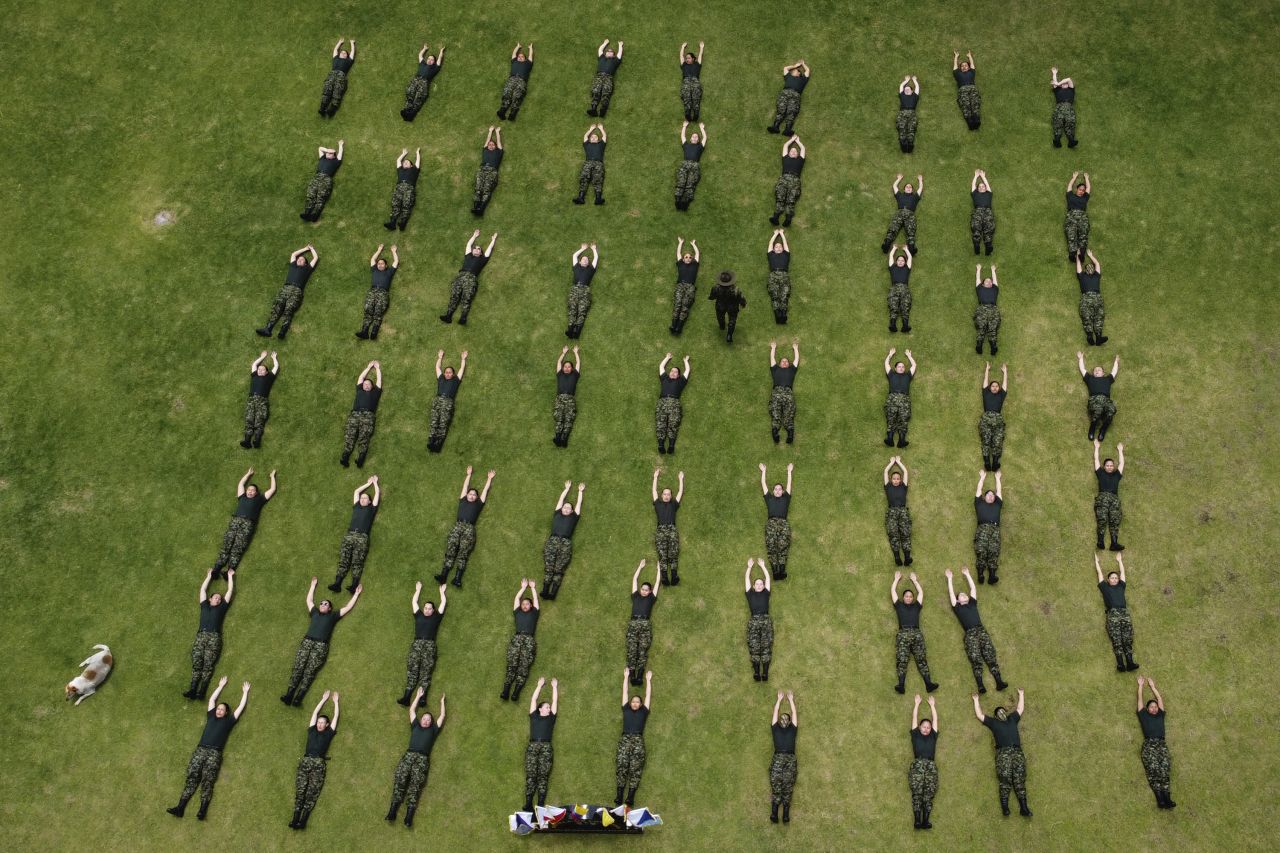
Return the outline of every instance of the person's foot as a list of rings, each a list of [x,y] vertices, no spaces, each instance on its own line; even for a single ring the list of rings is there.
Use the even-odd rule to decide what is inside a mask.
[[[394,219],[390,219],[384,223],[383,222],[383,226],[386,230],[393,231],[396,229],[396,224]]]
[[[403,823],[407,827],[412,827],[415,812],[417,807],[414,805],[407,808]]]
[[[1095,344],[1100,346],[1106,343],[1110,339],[1106,336],[1098,335],[1095,338]]]
[[[793,214],[789,214],[785,216],[782,224],[785,226],[791,226],[793,218]]]
[[[975,351],[977,354],[981,354],[983,349],[983,345],[982,340],[976,343]]]
[[[448,323],[453,323],[452,313],[445,313],[438,316],[438,318],[441,322]]]
[[[1029,808],[1025,800],[1020,802],[1019,812],[1021,816],[1026,817],[1032,817],[1032,812]]]
[[[573,203],[579,205],[585,204],[585,194],[580,194],[573,199]]]
[[[464,312],[458,317],[458,325],[463,326],[467,325],[468,313]]]
[[[264,327],[255,329],[256,334],[262,337],[267,337],[269,338],[272,334],[272,329],[269,327]]]
[[[895,692],[901,694],[905,694],[905,684],[903,680],[900,680],[894,687]]]
[[[185,804],[180,804],[166,809],[167,813],[179,818],[184,817],[185,808]]]
[[[775,214],[769,217],[770,223],[776,226],[779,225],[779,218],[777,214]]]
[[[208,810],[208,804],[202,804],[199,809],[197,813],[197,820],[203,821],[206,819]]]
[[[931,693],[935,691],[939,688],[939,684],[931,681],[926,681],[925,684],[926,692]]]
[[[770,821],[774,823],[778,823],[779,821],[778,807],[775,803],[771,808]]]
[[[908,249],[912,255],[919,255],[920,251],[917,246],[913,243],[908,243]]]
[[[1088,433],[1088,438],[1091,442],[1095,439],[1095,435],[1098,428],[1096,422],[1091,422],[1090,427]],[[1097,548],[1102,549],[1104,545],[1100,542]]]
[[[905,335],[905,333],[910,333],[912,328],[908,320],[904,318],[902,326],[902,331]]]
[[[1079,143],[1076,138],[1072,137],[1073,138],[1069,138],[1068,145],[1069,148],[1075,148]]]
[[[898,438],[897,445],[898,448],[904,448],[909,446],[909,442],[906,437],[906,431],[901,431]]]
[[[398,229],[402,232],[406,229],[407,225],[407,220],[406,222],[402,222],[397,225]]]
[[[780,431],[777,429],[772,429],[771,432],[772,439],[775,444],[779,444],[781,439],[780,436]]]
[[[260,448],[262,440],[260,436],[252,438],[252,447],[256,448]]]
[[[288,827],[295,830],[300,828],[299,825],[301,818],[300,810],[295,810],[292,818],[288,825]]]
[[[1008,683],[998,678],[996,680],[996,689],[1000,691],[1005,691],[1008,687]]]
[[[779,126],[776,122],[766,128],[767,132],[774,134],[777,134],[779,131]]]
[[[592,106],[586,110],[586,114],[591,117],[598,117],[598,112],[596,107]]]
[[[1135,671],[1139,669],[1139,664],[1133,659],[1132,655],[1126,657],[1126,662],[1125,667],[1126,671]]]
[[[328,589],[333,592],[340,592],[341,588],[341,581],[336,581],[328,585]]]
[[[596,205],[605,205],[605,200],[602,194],[597,193],[595,196],[594,203]]]
[[[306,691],[304,690],[295,694],[292,702],[292,706],[296,707],[300,707],[302,703],[305,696]]]
[[[895,333],[898,331],[896,319],[891,317],[888,328],[890,333]]]
[[[790,808],[790,804],[788,802],[783,808],[782,823],[790,823],[790,816],[789,812]]]
[[[993,243],[988,241],[985,245],[985,254],[989,256],[993,253]]]
[[[248,439],[243,439],[240,441],[240,445],[242,448],[249,449],[252,447],[252,442]]]
[[[993,341],[990,346],[990,355],[995,356],[998,352],[998,347]]]
[[[461,589],[462,587],[461,575],[459,574],[453,579],[452,584],[457,588]]]
[[[393,822],[396,820],[399,806],[399,802],[393,801],[385,818],[386,821]]]
[[[185,698],[194,700],[197,696],[197,693],[194,687],[182,693],[182,695]]]
[[[363,328],[355,333],[354,334],[356,338],[363,339],[369,339],[369,334],[367,328]]]
[[[893,439],[893,435],[892,430],[886,434],[886,436],[883,443],[887,446],[892,447],[894,443]]]
[[[356,464],[357,468],[363,468],[366,460],[366,453],[361,453],[356,460]]]
[[[907,566],[911,566],[913,563],[913,558],[909,549],[904,551],[903,556],[904,564]]]
[[[1062,148],[1061,138],[1058,136],[1054,136],[1052,140],[1053,147],[1058,148]]]
[[[795,434],[794,430],[787,430],[786,444],[794,444]]]
[[[899,549],[893,549],[894,562],[895,566],[903,566],[902,560]]]
[[[286,705],[291,705],[293,702],[294,695],[294,690],[290,688],[285,694],[280,697],[281,702]]]
[[[1120,552],[1124,550],[1124,546],[1117,541],[1113,538],[1110,546],[1110,550],[1114,552]]]

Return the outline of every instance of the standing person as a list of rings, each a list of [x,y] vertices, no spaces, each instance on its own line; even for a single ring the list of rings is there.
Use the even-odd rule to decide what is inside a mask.
[[[891,348],[884,363],[889,390],[884,407],[886,419],[886,436],[883,443],[887,446],[893,446],[894,433],[897,433],[897,448],[908,447],[907,432],[911,416],[910,385],[917,369],[917,365],[910,350],[905,350],[905,355],[910,363],[910,370],[901,360],[891,365],[891,361],[896,352],[896,348]]]
[[[373,360],[366,367],[357,380],[355,398],[344,428],[344,444],[339,463],[344,467],[348,467],[352,450],[358,450],[356,462],[358,469],[363,467],[376,426],[376,414],[382,391],[382,376],[379,361]],[[368,377],[372,371],[373,379]]]
[[[765,560],[759,560],[761,577],[752,579],[754,559],[749,557],[744,580],[749,614],[746,631],[747,648],[753,669],[753,680],[758,681],[768,681],[769,670],[772,657],[774,630],[770,612],[771,586],[771,576]]]
[[[255,330],[259,336],[270,337],[277,321],[283,321],[278,336],[283,341],[290,327],[296,312],[302,303],[305,287],[318,262],[318,252],[309,244],[290,254],[288,269],[285,281],[274,300],[268,320],[264,326]]]
[[[501,103],[497,115],[498,119],[515,121],[527,92],[528,82],[534,62],[534,45],[530,41],[527,52],[523,50],[521,44],[517,43],[512,53],[509,77],[505,81],[501,96]]]
[[[1116,552],[1124,551],[1124,546],[1118,542],[1118,533],[1123,517],[1122,507],[1118,492],[1120,481],[1123,476],[1124,460],[1124,444],[1117,444],[1117,459],[1107,458],[1099,463],[1100,449],[1100,440],[1094,439],[1094,463],[1098,489],[1094,502],[1097,540],[1096,547],[1101,551],[1105,546],[1104,536],[1109,530],[1111,543],[1110,550]]]
[[[380,485],[378,475],[373,475],[353,492],[353,508],[348,530],[342,540],[339,560],[335,581],[327,587],[330,591],[340,592],[344,578],[350,571],[352,578],[347,590],[353,592],[360,585],[369,546],[369,537],[380,503]]]
[[[918,119],[916,111],[920,95],[920,86],[917,78],[913,75],[907,75],[899,85],[898,91],[899,97],[899,109],[895,123],[901,151],[905,153],[911,153],[914,148]]]
[[[424,696],[423,688],[418,688],[409,709],[410,735],[408,747],[398,763],[393,778],[393,788],[391,804],[385,820],[395,822],[400,804],[406,801],[407,807],[404,822],[405,827],[411,827],[419,800],[428,780],[430,754],[444,724],[446,713],[445,695],[441,696],[438,716],[433,719],[429,712],[425,712],[419,717],[416,710]]]
[[[1117,407],[1111,396],[1111,389],[1118,372],[1119,356],[1115,357],[1111,371],[1107,373],[1102,366],[1094,367],[1091,372],[1086,368],[1083,353],[1078,351],[1077,356],[1077,364],[1088,391],[1087,412],[1090,423],[1088,435],[1090,440],[1103,440],[1117,411]]]
[[[911,332],[910,313],[913,302],[913,297],[909,282],[912,270],[912,248],[908,246],[899,247],[895,242],[888,251],[888,267],[890,283],[887,299],[889,318],[889,331],[895,334],[898,330],[898,321],[902,322],[902,333]],[[898,254],[901,247],[902,255]]]
[[[899,190],[904,175],[899,172],[891,189],[897,205],[897,209],[891,218],[881,247],[883,252],[889,253],[900,230],[904,233],[907,243],[907,249],[912,256],[919,253],[916,243],[916,222],[915,211],[923,192],[923,176],[918,174],[915,185],[909,182]]]
[[[1116,554],[1118,570],[1110,571],[1104,579],[1099,558],[1095,553],[1094,559],[1098,580],[1098,586],[1104,602],[1106,631],[1112,646],[1118,672],[1135,671],[1140,667],[1134,660],[1133,647],[1133,622],[1126,603],[1126,578],[1122,555]]]
[[[595,205],[604,205],[603,189],[605,174],[604,156],[607,143],[607,136],[603,123],[590,125],[583,139],[584,160],[579,177],[579,191],[573,202],[578,205],[585,204],[586,192],[589,184],[595,192]]]
[[[700,251],[695,239],[689,240],[691,251],[684,251],[684,237],[678,237],[676,257],[677,281],[674,288],[672,321],[669,330],[674,334],[680,334],[692,308],[696,295],[696,283],[700,262]]]
[[[1007,395],[1008,375],[1007,364],[1001,365],[1002,381],[998,382],[990,380],[991,363],[987,362],[984,371],[982,390],[983,413],[978,424],[978,428],[985,471],[999,471],[1005,435],[1005,423],[1002,413],[1002,407]]]
[[[423,585],[417,581],[411,603],[414,620],[414,638],[409,651],[406,666],[407,671],[405,691],[396,702],[404,707],[410,705],[410,697],[415,691],[426,694],[429,690],[437,658],[437,635],[447,604],[447,584],[441,583],[439,590],[440,600],[438,606],[430,601],[419,603]]]
[[[333,631],[338,621],[354,608],[362,592],[362,586],[355,587],[351,598],[343,608],[335,611],[331,602],[327,599],[321,600],[317,606],[314,600],[314,593],[319,579],[312,577],[306,598],[306,604],[310,617],[309,627],[297,650],[287,690],[280,700],[287,705],[300,706],[315,677],[326,662]]]
[[[770,238],[767,256],[769,272],[767,283],[767,289],[771,302],[776,324],[787,324],[791,283],[789,273],[790,251],[783,228],[776,228]]]
[[[442,367],[444,351],[439,349],[435,366],[437,381],[436,395],[433,399],[429,414],[429,432],[427,448],[431,452],[437,453],[441,451],[453,418],[456,396],[464,376],[469,351],[463,350],[460,355],[460,363],[456,373],[451,365]]]
[[[1016,794],[1022,816],[1031,817],[1032,813],[1027,804],[1026,779],[1026,760],[1021,747],[1018,725],[1024,710],[1024,690],[1018,689],[1018,700],[1015,711],[1011,712],[999,705],[992,716],[985,716],[981,709],[978,693],[972,696],[975,715],[981,723],[991,730],[996,748],[995,761],[1002,813],[1007,817],[1010,813],[1008,802],[1011,789]]]
[[[644,672],[645,695],[643,700],[638,696],[629,696],[629,685],[637,683],[629,668],[624,670],[624,680],[622,688],[622,732],[615,757],[617,790],[615,800],[616,805],[634,806],[635,793],[638,788],[647,756],[644,741],[644,730],[650,708],[652,671]]]
[[[227,682],[227,677],[223,675],[209,700],[205,726],[200,740],[189,761],[186,773],[186,780],[177,805],[167,809],[167,813],[180,818],[184,816],[185,808],[198,786],[201,790],[200,805],[196,819],[205,820],[221,765],[225,746],[230,734],[246,707],[251,684],[247,681],[242,684],[242,696],[234,712],[227,703],[217,701]]]
[[[905,590],[900,601],[897,590],[903,574],[896,570],[891,588],[891,598],[896,614],[898,625],[895,641],[895,654],[897,681],[894,690],[900,694],[904,694],[906,673],[909,662],[913,657],[921,677],[925,683],[926,692],[932,693],[940,686],[932,681],[927,658],[925,639],[919,623],[923,604],[923,591],[915,572],[908,575],[915,592],[910,589]],[[917,695],[917,707],[920,700]],[[932,696],[929,701],[932,707]]]
[[[614,89],[614,76],[623,59],[624,43],[619,39],[616,55],[610,44],[610,39],[604,39],[597,51],[598,58],[597,71],[593,79],[590,90],[590,104],[586,115],[602,118],[606,115]]]
[[[545,805],[547,790],[553,763],[552,739],[558,711],[558,679],[551,678],[552,701],[539,704],[538,697],[547,679],[540,677],[531,698],[529,718],[530,726],[529,742],[525,754],[525,796],[524,811],[533,811],[533,794],[537,794],[539,806]]]
[[[500,127],[490,126],[482,151],[481,164],[476,173],[472,212],[476,217],[482,217],[498,183],[500,167],[504,153]]]
[[[257,484],[248,482],[254,471],[251,466],[237,484],[237,505],[224,536],[219,553],[213,565],[212,574],[215,579],[221,577],[224,567],[230,570],[238,569],[240,562],[252,539],[263,508],[276,492],[276,471],[272,470],[269,475],[270,485],[266,492],[261,492]]]
[[[976,265],[975,286],[977,301],[974,312],[973,321],[976,333],[976,341],[975,352],[981,355],[984,342],[989,344],[990,354],[994,356],[998,351],[997,339],[1001,320],[1001,314],[997,303],[999,292],[999,287],[996,266],[993,262],[991,266],[991,275],[984,279],[982,275],[982,264]]]
[[[222,649],[222,628],[234,591],[234,569],[227,571],[228,586],[225,595],[217,593],[208,594],[208,588],[215,572],[211,569],[207,574],[199,590],[199,606],[200,612],[199,627],[191,650],[192,672],[190,688],[181,695],[188,699],[203,699]]]
[[[1061,138],[1065,133],[1069,148],[1074,148],[1079,144],[1076,135],[1075,86],[1071,77],[1058,78],[1058,68],[1054,66],[1051,70],[1051,86],[1053,90],[1055,101],[1052,117],[1053,147],[1061,148]]]
[[[583,244],[572,256],[573,283],[568,294],[567,305],[567,318],[566,338],[579,339],[592,302],[591,282],[598,267],[599,257],[597,243]],[[590,248],[590,258],[586,255]]]
[[[769,221],[774,225],[791,226],[796,206],[802,194],[801,174],[805,163],[806,150],[798,135],[794,135],[785,140],[782,151],[781,173],[774,187],[775,207]],[[785,215],[785,219],[779,219]]]
[[[579,349],[575,344],[573,348],[574,362],[565,359],[569,351],[568,345],[564,347],[557,361],[556,382],[556,396],[553,408],[553,419],[555,427],[554,444],[560,447],[567,447],[569,437],[577,416],[576,387],[580,377],[580,356]]]
[[[908,778],[914,816],[914,829],[933,829],[929,819],[934,798],[938,789],[938,772],[935,760],[938,714],[934,697],[928,696],[928,703],[932,719],[919,720],[919,711],[922,699],[920,695],[916,694],[913,708],[911,737],[913,752],[913,761],[909,769]]]
[[[325,691],[311,715],[304,754],[298,765],[295,778],[295,807],[289,828],[305,831],[307,822],[318,800],[325,782],[329,747],[336,733],[340,712],[338,692]],[[320,713],[332,694],[334,709],[332,719]]]
[[[459,500],[456,520],[447,538],[441,573],[434,577],[439,584],[447,581],[450,573],[456,567],[453,585],[458,588],[462,588],[462,578],[475,545],[476,535],[476,524],[487,500],[492,481],[496,474],[494,470],[488,471],[484,488],[479,492],[470,485],[473,467],[468,465]]]
[[[783,823],[790,823],[790,807],[797,775],[797,765],[795,749],[798,721],[793,693],[780,691],[774,708],[771,728],[774,748],[769,774],[771,789],[771,822],[778,822],[778,812],[781,805]],[[790,714],[779,712],[784,694],[788,701]]]
[[[437,55],[431,56],[428,44],[424,44],[418,53],[416,72],[407,85],[405,92],[405,104],[399,113],[406,122],[412,122],[429,97],[431,84],[435,77],[441,72],[445,47],[442,43]]]
[[[305,191],[305,206],[299,217],[305,221],[317,222],[332,192],[334,177],[342,164],[343,157],[344,141],[339,139],[336,149],[318,146],[318,161],[313,175]]]
[[[667,367],[672,358],[672,354],[667,352],[659,366],[660,384],[660,393],[656,407],[656,434],[659,453],[674,454],[675,444],[682,419],[682,406],[680,398],[689,378],[690,364],[687,354],[683,359],[684,373],[673,365],[668,372]]]
[[[683,160],[676,173],[675,184],[675,206],[677,210],[687,211],[694,198],[694,194],[700,179],[700,161],[707,139],[705,124],[699,124],[698,129],[690,137],[686,137],[689,121],[685,121],[682,126],[680,135],[683,153]]]
[[[496,243],[497,231],[493,233],[487,246],[482,250],[476,241],[481,235],[480,229],[475,229],[466,246],[462,263],[451,284],[449,301],[445,312],[438,317],[443,323],[453,323],[453,313],[460,308],[459,325],[466,325],[470,307],[478,289],[478,277],[490,259]]]
[[[362,328],[354,334],[359,339],[376,340],[386,312],[389,306],[389,292],[392,280],[398,269],[398,247],[393,243],[390,248],[392,259],[390,266],[382,256],[383,245],[381,243],[371,259],[371,285],[364,302]]]
[[[994,471],[995,489],[983,491],[987,472],[984,468],[980,473],[974,501],[977,524],[974,537],[975,562],[979,583],[984,583],[984,577],[989,573],[989,583],[994,586],[999,582],[997,575],[1001,548],[1000,521],[1002,506],[1002,483],[1000,471]]]
[[[909,473],[900,456],[890,457],[883,474],[885,495],[887,503],[885,515],[885,528],[896,566],[913,565],[911,537],[912,521],[907,501],[909,484]],[[895,465],[901,470],[893,471]]]
[[[1110,339],[1102,334],[1105,315],[1105,308],[1100,289],[1101,265],[1090,248],[1086,252],[1089,261],[1084,261],[1077,255],[1076,268],[1080,291],[1079,312],[1088,345],[1102,345]]]
[[[501,700],[517,701],[535,660],[537,648],[535,634],[540,613],[540,606],[536,583],[531,579],[523,579],[513,604],[515,630],[507,648],[504,686],[500,695]],[[529,590],[530,598],[524,598],[525,589]]]
[[[421,155],[421,147],[416,149],[414,161],[407,159],[408,149],[404,148],[395,161],[396,177],[396,184],[393,190],[389,218],[383,225],[388,230],[404,230],[416,201],[416,184],[420,173]]]
[[[585,483],[579,483],[576,504],[566,501],[572,486],[572,481],[566,481],[563,492],[558,498],[552,520],[551,531],[544,545],[543,553],[544,565],[544,577],[542,596],[551,600],[555,600],[572,557],[573,550],[572,539],[573,533],[580,518],[585,487]]]
[[[696,56],[691,52],[687,52],[687,41],[680,46],[680,66],[682,74],[680,93],[686,122],[699,121],[702,95],[702,86],[700,78],[705,42],[699,42],[699,48]]]
[[[1067,244],[1069,262],[1079,261],[1088,248],[1090,224],[1087,208],[1091,190],[1091,184],[1088,173],[1074,172],[1067,185],[1066,198],[1066,212],[1064,222],[1064,232]],[[1084,178],[1077,183],[1077,178]]]
[[[332,56],[331,69],[325,79],[322,88],[322,94],[318,112],[321,116],[330,118],[335,116],[340,107],[348,85],[347,75],[356,60],[356,44],[354,39],[350,39],[350,51],[342,47],[346,39],[339,39],[333,49]]]
[[[780,127],[785,123],[781,130],[784,136],[792,136],[794,125],[801,107],[802,94],[809,81],[811,72],[805,61],[801,60],[782,69],[784,80],[783,87],[777,96],[773,123],[765,129],[771,133],[779,133]]]
[[[264,350],[252,364],[248,398],[244,418],[244,436],[239,445],[244,448],[260,447],[263,434],[270,410],[268,397],[279,370],[279,362],[276,351],[269,352],[273,364],[269,371],[264,363],[269,353]]]
[[[678,565],[680,546],[679,534],[676,525],[676,517],[682,501],[684,490],[684,471],[678,471],[678,492],[673,496],[669,488],[665,488],[659,493],[657,485],[660,469],[655,468],[652,486],[653,501],[657,519],[657,527],[655,533],[655,545],[658,556],[659,568],[665,582],[673,586],[679,584]]]
[[[787,465],[787,479],[785,487],[779,482],[770,488],[767,481],[767,471],[765,463],[760,463],[761,483],[767,514],[764,538],[768,559],[774,568],[776,580],[785,580],[787,576],[787,565],[792,534],[788,519],[789,505],[792,496],[793,462]]]
[[[965,61],[961,61],[959,51],[953,51],[953,73],[957,86],[957,103],[970,130],[978,130],[981,123],[981,95],[976,85],[976,68],[971,50],[967,52]]]
[[[1148,782],[1155,796],[1159,809],[1173,809],[1177,804],[1171,799],[1170,786],[1171,757],[1165,738],[1165,710],[1162,699],[1153,678],[1146,678],[1145,682],[1150,688],[1154,698],[1146,702],[1143,689],[1144,677],[1137,678],[1137,714],[1144,738],[1141,750],[1141,758]]]
[[[709,299],[715,301],[717,321],[720,329],[726,332],[725,342],[732,343],[739,310],[747,306],[746,298],[736,286],[736,277],[732,271],[724,270],[717,276],[717,283],[711,288]]]
[[[977,169],[971,184],[971,198],[973,206],[970,223],[971,236],[975,255],[979,254],[980,243],[985,244],[985,251],[988,256],[992,254],[995,229],[995,219],[992,207],[992,190],[984,170]]]
[[[976,588],[967,568],[962,567],[962,574],[968,582],[969,592],[955,593],[951,569],[945,571],[952,608],[964,632],[964,646],[979,693],[986,694],[986,689],[983,680],[983,668],[985,663],[996,682],[996,689],[1003,691],[1009,686],[1002,678],[995,648],[989,634],[982,623],[976,599]]]
[[[661,563],[653,585],[646,582],[640,583],[639,578],[640,572],[646,567],[646,561],[642,559],[633,575],[631,587],[631,613],[627,628],[625,642],[627,665],[630,672],[632,685],[639,685],[641,674],[647,669],[648,655],[652,640],[652,630],[651,615],[660,587],[664,580],[667,570]]]
[[[769,407],[772,439],[776,445],[780,442],[780,431],[784,429],[787,433],[786,443],[793,444],[795,435],[795,420],[796,408],[793,389],[799,358],[798,344],[794,340],[792,346],[793,357],[789,360],[784,356],[780,361],[776,357],[777,341],[770,341],[770,368],[773,387],[771,393]]]

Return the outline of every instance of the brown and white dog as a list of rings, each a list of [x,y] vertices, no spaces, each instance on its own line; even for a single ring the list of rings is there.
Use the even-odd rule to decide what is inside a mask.
[[[107,678],[113,667],[113,657],[108,646],[101,644],[97,644],[93,647],[99,650],[96,654],[92,655],[80,664],[85,670],[65,686],[65,698],[69,700],[77,696],[75,704],[79,705],[84,699],[96,692],[97,687]]]

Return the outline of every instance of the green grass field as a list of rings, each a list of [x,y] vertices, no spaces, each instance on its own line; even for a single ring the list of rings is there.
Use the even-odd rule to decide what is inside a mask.
[[[928,842],[954,849],[1265,849],[1276,834],[1276,574],[1277,436],[1274,128],[1280,117],[1263,49],[1280,38],[1276,6],[1224,1],[1156,10],[1136,3],[912,5],[612,4],[252,4],[239,9],[138,1],[57,9],[35,3],[6,9],[4,270],[1,537],[0,823],[11,849],[207,846],[516,849],[505,818],[522,801],[525,710],[497,701],[518,578],[541,575],[541,546],[564,479],[589,483],[573,564],[559,600],[544,606],[535,674],[562,680],[552,800],[611,797],[630,571],[653,552],[649,486],[657,361],[669,349],[694,361],[679,452],[663,478],[686,471],[681,584],[655,609],[654,700],[641,800],[667,821],[635,844],[660,849],[847,849],[927,843],[910,825],[910,698],[894,694],[890,558],[883,530],[882,361],[889,345],[910,345],[919,362],[908,462],[931,665],[939,682],[941,785]],[[1000,358],[1010,365],[1002,586],[980,597],[1008,679],[1028,692],[1023,734],[1034,819],[999,817],[990,736],[972,717],[960,630],[946,608],[943,569],[970,563],[982,361],[972,350],[968,181],[981,166],[994,182],[1003,318]],[[1091,365],[1122,356],[1113,439],[1127,443],[1124,536],[1141,673],[1156,676],[1168,706],[1176,812],[1157,812],[1141,771],[1133,679],[1115,674],[1091,562],[1093,481],[1075,353],[1082,348],[1075,279],[1063,256],[1062,189],[1074,169],[1091,172],[1093,245],[1104,265],[1110,344],[1087,353]],[[369,465],[385,486],[360,605],[341,627],[316,689],[339,688],[345,699],[325,792],[305,835],[287,829],[307,714],[280,706],[312,576],[331,577],[358,472],[336,465],[354,377],[372,357],[383,361],[385,390]],[[231,740],[208,823],[169,818],[204,711],[184,699],[200,578],[215,555],[242,471],[279,469],[280,489],[243,564],[218,673],[255,685],[245,718]],[[413,582],[436,572],[465,465],[498,470],[464,592],[451,596],[430,704],[447,692],[450,710],[414,830],[383,823],[393,768],[406,743],[401,691]],[[780,141],[765,134],[783,65],[803,56],[814,70],[798,125],[809,156],[792,242],[792,335],[802,347],[797,445],[775,448],[767,430],[769,314],[763,257]],[[501,233],[467,328],[436,321],[470,230],[470,185],[515,42],[534,40],[538,61],[483,228]],[[744,559],[763,554],[757,463],[796,464],[791,578],[775,590],[776,659],[768,686],[751,681],[744,643]],[[263,449],[238,448],[247,367],[289,251],[313,241],[323,256],[282,357]],[[551,447],[552,364],[562,345],[569,254],[594,239],[602,256],[583,347],[580,416],[568,451]],[[424,169],[382,338],[356,341],[370,253],[381,242],[396,150],[421,145]],[[925,174],[911,338],[886,333],[881,240],[896,171]],[[609,126],[607,207],[572,206],[595,46],[606,36],[627,41]],[[678,44],[706,40],[704,119],[711,134],[696,203],[687,215],[672,210],[671,182],[679,159]],[[803,722],[793,823],[768,824],[769,717],[775,689],[794,689]],[[448,443],[440,456],[424,450],[435,350],[473,355]],[[667,334],[676,235],[699,239],[702,294],[681,340]],[[343,138],[347,158],[320,224],[297,220],[316,147]],[[422,41],[448,44],[446,66],[416,124],[399,120],[404,86]],[[315,114],[330,49],[339,36],[356,37],[360,54],[341,113],[327,123]],[[750,301],[731,349],[718,337],[706,295],[712,273],[733,267]],[[1050,65],[1078,81],[1081,148],[1050,148]],[[969,134],[954,103],[951,49],[974,50],[984,99],[982,130]],[[95,642],[111,644],[119,664],[104,689],[76,709],[61,692]],[[910,71],[924,84],[916,153],[900,154],[893,131],[896,83]]]

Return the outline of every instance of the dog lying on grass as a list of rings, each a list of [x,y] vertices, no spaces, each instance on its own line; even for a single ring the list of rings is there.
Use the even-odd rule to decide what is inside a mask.
[[[113,657],[108,646],[104,644],[98,644],[93,647],[99,651],[79,664],[84,668],[82,673],[67,684],[65,688],[65,698],[69,700],[75,697],[77,706],[87,697],[94,694],[112,670],[113,664]]]

